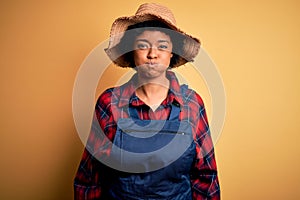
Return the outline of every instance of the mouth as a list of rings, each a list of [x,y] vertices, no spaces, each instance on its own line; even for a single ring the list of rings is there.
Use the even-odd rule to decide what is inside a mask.
[[[146,62],[145,65],[150,67],[154,67],[159,65],[159,63],[153,62]]]
[[[146,62],[146,64],[157,64],[157,62],[149,61],[150,62]]]
[[[159,68],[164,67],[164,65],[160,63],[156,62],[145,62],[145,63],[140,65],[139,67],[146,69],[150,69],[148,70],[152,69],[156,69]]]

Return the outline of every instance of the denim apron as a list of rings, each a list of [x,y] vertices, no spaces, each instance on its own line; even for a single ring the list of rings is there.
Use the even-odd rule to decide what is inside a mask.
[[[178,104],[171,104],[171,111],[168,120],[140,120],[138,116],[137,110],[129,106],[128,110],[131,118],[120,118],[117,123],[117,129],[112,148],[111,155],[118,163],[121,169],[110,188],[108,192],[109,199],[136,200],[146,199],[148,200],[161,199],[165,200],[169,199],[176,200],[192,200],[191,186],[189,173],[195,156],[195,145],[193,139],[191,125],[186,121],[179,121],[180,108]]]

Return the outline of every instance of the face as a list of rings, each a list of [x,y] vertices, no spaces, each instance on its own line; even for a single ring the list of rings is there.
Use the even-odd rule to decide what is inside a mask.
[[[136,67],[136,69],[140,77],[149,78],[165,77],[166,70],[169,66],[172,55],[173,57],[172,50],[172,43],[170,37],[166,34],[162,32],[158,31],[151,31],[147,30],[143,32],[143,33],[136,37],[134,44],[134,50],[133,54],[134,60]]]

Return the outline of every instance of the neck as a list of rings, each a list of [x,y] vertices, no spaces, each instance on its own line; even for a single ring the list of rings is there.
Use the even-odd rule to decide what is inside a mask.
[[[166,74],[163,76],[153,77],[149,77],[143,76],[139,74],[138,73],[137,80],[138,87],[141,86],[150,84],[155,85],[159,85],[167,87],[169,87],[169,81],[166,76]]]
[[[144,94],[145,96],[150,97],[155,95],[156,94],[160,94],[162,92],[166,92],[164,91],[168,90],[169,86],[159,84],[155,83],[148,83],[146,84],[145,84],[139,87],[138,90]]]
[[[169,81],[165,76],[162,80],[162,78],[156,80],[150,79],[152,80],[147,80],[143,79],[141,81],[139,78],[138,82],[138,86],[136,90],[136,95],[149,106],[157,105],[161,104],[161,103],[167,96],[169,88]]]

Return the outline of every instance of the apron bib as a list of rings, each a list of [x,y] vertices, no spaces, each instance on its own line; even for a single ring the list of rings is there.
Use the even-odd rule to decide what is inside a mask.
[[[121,169],[114,181],[109,191],[110,198],[115,199],[149,199],[153,199],[192,200],[191,186],[189,174],[195,155],[195,145],[193,139],[191,125],[186,121],[179,121],[180,107],[172,104],[170,115],[168,120],[140,120],[136,109],[129,107],[129,113],[132,118],[122,118],[117,121],[117,129],[112,148],[111,156]]]

